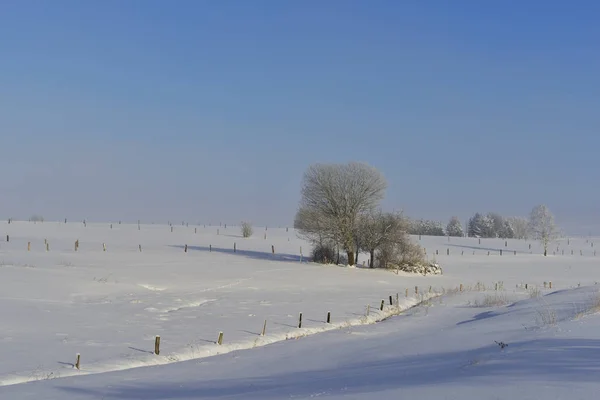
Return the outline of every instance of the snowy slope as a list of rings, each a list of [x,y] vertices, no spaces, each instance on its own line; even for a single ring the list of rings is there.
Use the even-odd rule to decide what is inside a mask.
[[[388,399],[411,398],[469,399],[588,399],[596,397],[599,389],[600,316],[586,313],[599,297],[597,286],[553,292],[540,299],[506,291],[517,303],[492,308],[468,307],[489,293],[470,292],[446,296],[376,325],[343,329],[301,339],[205,359],[119,372],[50,380],[0,388],[0,397],[9,399],[173,399],[305,399],[322,397],[330,399]],[[543,312],[556,315],[555,323],[538,318]],[[503,350],[496,342],[509,344]]]
[[[420,292],[451,290],[463,284],[466,291],[481,281],[489,287],[500,281],[506,290],[518,296],[528,295],[524,285],[543,289],[543,282],[552,281],[554,290],[594,284],[598,278],[598,258],[593,255],[592,239],[563,240],[552,245],[567,250],[564,255],[541,257],[538,243],[524,241],[482,240],[467,238],[416,238],[432,257],[438,249],[437,261],[444,267],[444,276],[427,277],[400,275],[384,271],[300,263],[300,246],[306,256],[310,246],[295,237],[293,230],[257,228],[253,239],[241,239],[238,228],[188,226],[140,225],[98,224],[12,222],[2,226],[11,239],[0,246],[0,386],[50,378],[83,375],[200,358],[237,349],[251,348],[291,337],[332,329],[342,325],[363,324],[367,304],[373,310],[398,292],[403,308],[414,304],[421,299],[413,294],[416,285]],[[155,335],[161,335],[161,356],[152,355]],[[369,322],[392,313],[394,309],[387,307],[383,314],[372,310]],[[81,372],[73,368],[76,352],[82,355]],[[220,331],[224,332],[224,346],[214,344]],[[324,324],[328,310],[332,313],[333,325]],[[262,339],[259,334],[267,319],[267,335]],[[303,314],[303,329],[297,329],[299,312]],[[81,245],[76,253],[73,247],[78,238]]]

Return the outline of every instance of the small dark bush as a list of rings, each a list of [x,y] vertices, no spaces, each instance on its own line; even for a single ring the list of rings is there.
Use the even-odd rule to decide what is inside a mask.
[[[332,246],[323,244],[324,245],[317,245],[313,248],[311,256],[312,256],[312,261],[317,263],[328,264],[336,262],[337,255],[334,248]]]

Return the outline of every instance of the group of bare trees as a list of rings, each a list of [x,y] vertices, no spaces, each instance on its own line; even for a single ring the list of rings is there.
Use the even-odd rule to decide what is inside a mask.
[[[376,168],[362,163],[353,162],[346,164],[316,164],[309,167],[305,173],[302,182],[300,206],[295,217],[294,226],[302,237],[310,241],[313,246],[313,260],[318,261],[340,263],[340,252],[345,252],[349,266],[358,263],[358,253],[365,252],[369,254],[370,267],[378,266],[387,266],[389,262],[397,265],[422,262],[424,258],[421,248],[410,241],[408,232],[415,228],[415,223],[396,213],[385,213],[378,208],[380,202],[384,197],[387,184],[382,174]],[[519,218],[503,218],[494,212],[484,216],[478,213],[469,221],[468,236],[516,238],[523,238],[530,234],[544,245],[545,255],[550,241],[557,237],[558,231],[552,215],[546,206],[540,205],[533,209],[529,219]],[[454,216],[446,228],[446,234],[454,236],[463,236],[463,231],[459,219]],[[419,225],[442,231],[441,225],[422,222]]]
[[[325,262],[340,262],[340,250],[346,254],[348,264],[353,266],[357,262],[359,253],[366,252],[370,255],[369,262],[371,267],[375,267],[375,259],[382,266],[391,261],[395,261],[412,253],[417,246],[411,244],[407,232],[409,222],[399,214],[382,212],[378,207],[385,194],[387,186],[386,180],[378,170],[366,164],[353,162],[346,164],[318,164],[310,166],[303,176],[300,205],[293,224],[301,236],[313,244],[313,259],[318,258]]]

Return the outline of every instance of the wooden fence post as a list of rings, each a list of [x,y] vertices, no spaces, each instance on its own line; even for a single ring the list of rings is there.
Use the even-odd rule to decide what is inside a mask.
[[[156,336],[155,337],[155,349],[154,351],[155,355],[159,355],[160,353],[160,336],[158,335]]]

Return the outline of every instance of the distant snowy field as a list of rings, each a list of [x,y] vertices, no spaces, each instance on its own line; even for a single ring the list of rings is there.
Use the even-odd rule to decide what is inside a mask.
[[[288,398],[291,392],[307,398],[318,393],[341,395],[325,386],[338,387],[345,378],[351,395],[360,373],[348,369],[353,366],[362,370],[392,356],[382,344],[396,345],[396,358],[364,374],[393,391],[393,384],[382,381],[403,365],[401,355],[424,371],[429,367],[454,370],[454,361],[443,354],[460,351],[465,346],[484,346],[474,351],[471,362],[459,354],[456,362],[491,363],[485,371],[496,374],[500,357],[520,351],[533,355],[535,363],[545,363],[540,354],[544,347],[531,339],[559,340],[538,321],[549,308],[536,299],[529,299],[531,288],[540,288],[540,295],[558,292],[541,298],[545,304],[553,303],[554,325],[585,323],[583,338],[600,326],[595,315],[571,321],[590,307],[597,292],[600,262],[594,238],[563,239],[552,244],[549,257],[542,257],[540,244],[530,241],[460,238],[414,237],[445,270],[442,276],[412,276],[384,271],[300,263],[300,246],[305,256],[311,253],[308,244],[297,238],[293,229],[256,228],[253,238],[242,239],[238,227],[191,226],[141,225],[100,224],[3,222],[0,249],[0,386],[0,398],[103,398],[199,398],[217,396],[218,387],[197,395],[174,388],[143,393],[112,390],[93,392],[127,377],[152,383],[164,374],[175,374],[172,382],[198,381],[247,375],[239,382],[219,382],[224,393],[237,398]],[[288,391],[250,394],[241,387],[254,375],[228,364],[229,356],[206,359],[210,355],[244,349],[330,329],[336,330],[313,338],[277,344],[237,354],[251,371],[253,360],[263,365],[256,374],[278,375]],[[416,285],[421,293],[449,291],[462,284],[466,292],[444,296],[425,307],[427,318],[415,311],[371,327],[349,328],[393,314],[388,299],[398,293],[402,310],[422,300],[413,293]],[[484,311],[466,305],[484,301],[476,283],[480,282],[492,289],[499,281],[507,300],[523,302],[516,308],[494,307],[495,318],[476,317]],[[316,379],[314,370],[329,368],[335,357],[349,358],[340,372],[325,383]],[[528,340],[497,353],[493,340]],[[455,340],[458,347],[446,348],[443,342],[418,350],[429,333],[432,341]],[[121,370],[193,359],[203,359],[150,369]],[[315,391],[300,390],[302,375],[308,382],[318,380]],[[155,335],[161,335],[161,355],[152,355]],[[57,379],[52,378],[112,371],[116,373]],[[81,353],[81,371],[73,368],[76,353]],[[259,357],[278,359],[270,367],[262,364]],[[464,336],[478,327],[486,336]],[[290,360],[301,360],[296,377]],[[214,344],[220,331],[224,333],[224,345]],[[475,324],[457,324],[460,320],[474,317]],[[215,369],[204,367],[198,376],[197,366],[214,363]],[[333,324],[325,324],[326,312],[331,311]],[[299,313],[303,313],[303,329],[297,329]],[[409,355],[416,350],[425,357],[410,359]],[[597,344],[589,342],[590,352],[598,353]],[[267,319],[266,337],[258,335]],[[383,313],[378,310],[382,299],[387,303]],[[43,379],[35,385],[13,385]],[[589,362],[597,374],[600,363]],[[67,394],[65,386],[81,388]],[[275,383],[262,385],[269,390],[275,390]],[[544,289],[544,282],[552,281],[552,289]],[[368,304],[371,309],[368,319],[363,318]],[[395,384],[408,384],[408,375]],[[440,328],[449,330],[449,337],[439,332]],[[81,247],[73,251],[77,238]],[[347,331],[356,335],[338,336]],[[350,354],[355,345],[357,356]]]

